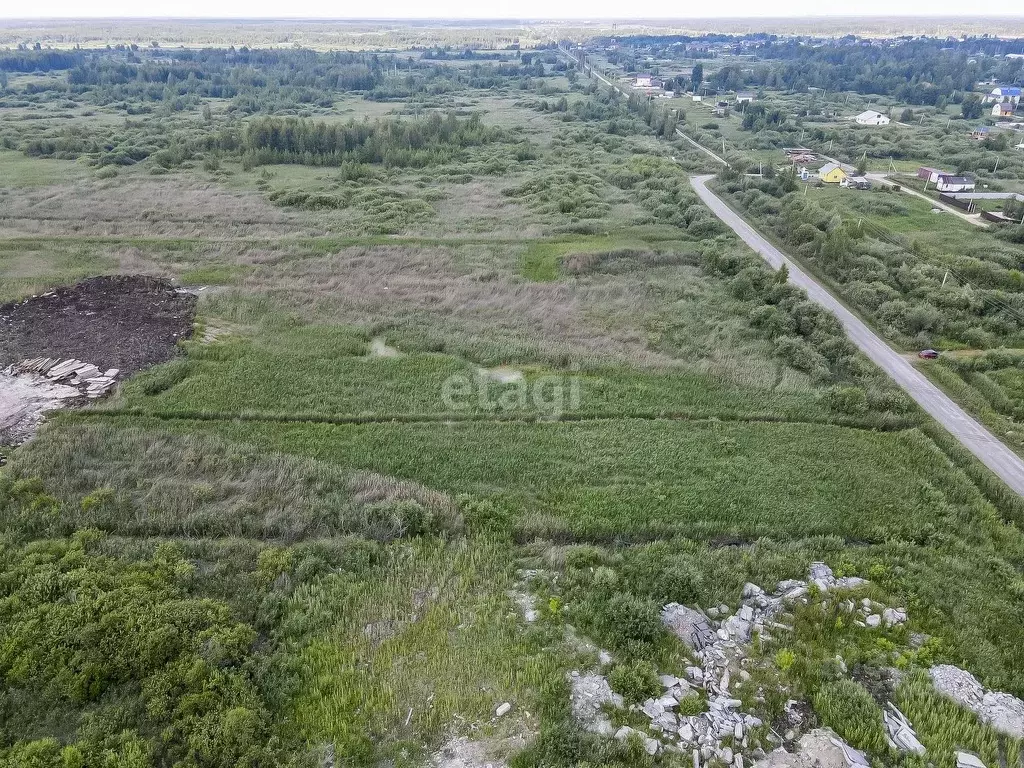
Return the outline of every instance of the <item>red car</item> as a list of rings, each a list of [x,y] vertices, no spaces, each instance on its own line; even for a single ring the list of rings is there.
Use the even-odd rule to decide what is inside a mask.
[[[932,349],[926,349],[918,352],[918,357],[924,359],[934,359],[938,358],[941,354],[937,351]]]

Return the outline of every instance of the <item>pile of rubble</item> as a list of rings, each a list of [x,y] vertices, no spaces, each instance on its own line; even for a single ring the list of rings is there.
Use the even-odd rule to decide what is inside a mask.
[[[82,394],[89,398],[98,398],[109,392],[115,383],[119,370],[114,367],[103,372],[95,365],[75,359],[64,359],[37,357],[9,366],[5,371],[8,375],[33,374],[47,379],[52,382],[79,388]]]
[[[803,735],[792,752],[787,751],[781,747],[773,751],[755,764],[759,768],[866,768],[869,763],[864,753],[851,747],[828,728],[817,728]]]
[[[896,706],[889,702],[887,710],[883,710],[883,723],[886,729],[888,742],[894,749],[923,756],[926,752],[925,748],[918,739],[916,733],[913,729],[911,723]]]
[[[1008,693],[987,691],[976,678],[967,671],[951,665],[935,665],[929,671],[935,689],[976,714],[982,722],[988,723],[997,730],[1018,739],[1024,738],[1024,701]]]
[[[649,753],[654,754],[663,748],[692,752],[694,767],[714,760],[738,768],[743,768],[743,752],[750,748],[750,733],[764,724],[757,716],[741,711],[742,702],[730,690],[736,680],[745,681],[751,677],[745,668],[748,645],[756,633],[764,640],[793,628],[785,622],[787,605],[797,601],[807,603],[812,585],[820,593],[837,593],[866,586],[869,582],[857,577],[837,578],[825,563],[813,563],[807,580],[780,581],[771,595],[754,583],[744,585],[739,608],[733,613],[727,604],[702,610],[673,603],[663,606],[662,619],[664,625],[687,645],[699,663],[685,668],[685,678],[661,675],[664,693],[634,708],[650,720],[650,730],[657,738],[627,726],[616,730],[603,710],[606,704],[618,708],[624,704],[601,674],[571,673],[573,714],[590,731],[624,740],[634,733],[640,734]],[[865,626],[878,626],[888,614],[887,626],[907,620],[905,610],[887,609],[869,600],[860,604]],[[708,710],[698,715],[681,715],[676,712],[682,702],[698,695],[701,690],[707,695]],[[849,599],[843,604],[852,614],[858,604]],[[748,752],[755,758],[765,757],[760,748]]]
[[[96,366],[73,359],[35,358],[0,369],[0,445],[18,445],[29,439],[37,430],[47,411],[84,403],[89,399],[103,396],[115,385],[119,370],[112,369],[102,372]]]

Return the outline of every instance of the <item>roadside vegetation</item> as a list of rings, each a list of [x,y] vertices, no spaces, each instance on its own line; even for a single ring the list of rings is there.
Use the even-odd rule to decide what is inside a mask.
[[[432,30],[428,46],[391,29],[399,53],[272,48],[162,47],[159,42],[101,48],[0,50],[0,302],[22,299],[94,274],[141,273],[167,278],[199,294],[195,328],[174,359],[130,377],[105,401],[51,416],[32,441],[8,449],[0,478],[0,766],[418,766],[460,739],[483,745],[516,768],[690,764],[690,758],[594,735],[571,712],[569,672],[605,668],[612,688],[634,703],[662,692],[658,674],[683,675],[693,654],[661,624],[662,605],[736,606],[744,586],[805,577],[813,560],[870,580],[865,596],[908,608],[911,624],[872,632],[847,622],[816,592],[792,617],[792,632],[758,644],[751,676],[736,693],[765,726],[750,744],[770,748],[790,697],[808,703],[808,727],[825,724],[887,764],[917,767],[879,735],[881,693],[869,683],[894,666],[907,675],[891,692],[931,750],[969,744],[992,761],[992,734],[935,695],[922,672],[937,661],[964,665],[989,687],[1022,695],[1024,508],[946,437],[846,339],[838,322],[745,249],[698,200],[686,177],[715,163],[675,133],[721,138],[698,111],[620,95],[592,80],[546,39],[520,45],[494,31]],[[1020,360],[991,349],[1024,346],[1015,245],[982,231],[973,243],[951,223],[932,228],[926,205],[896,194],[866,193],[851,202],[815,189],[805,198],[787,174],[741,177],[738,164],[719,180],[731,201],[810,262],[899,344],[984,347],[984,356],[939,361],[947,375],[978,389],[1001,418],[1020,419]],[[851,54],[836,68],[783,46],[765,52],[764,87],[796,90],[867,66]],[[726,148],[750,164],[786,137],[768,112],[740,127],[764,146]],[[888,53],[875,80],[855,88],[938,108],[930,86],[899,94]],[[913,60],[956,86],[968,77],[925,44]],[[622,711],[614,724],[638,726],[637,712]],[[934,291],[947,269],[965,277]],[[708,63],[708,78],[740,76]],[[704,693],[685,706],[704,712]]]

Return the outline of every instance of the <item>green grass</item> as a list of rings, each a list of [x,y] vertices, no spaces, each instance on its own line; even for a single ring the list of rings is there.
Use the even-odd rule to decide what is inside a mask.
[[[88,172],[86,167],[76,161],[69,160],[43,159],[28,157],[21,152],[0,150],[0,189],[8,188],[12,190],[74,182],[85,177]]]
[[[935,691],[927,675],[918,673],[907,678],[896,689],[895,703],[911,721],[919,739],[928,751],[928,760],[938,768],[954,768],[956,764],[955,752],[963,750],[973,752],[987,765],[1017,765],[1024,751],[1020,740],[999,733],[990,725],[981,723],[973,713]]]
[[[337,753],[352,761],[392,752],[408,766],[454,721],[488,723],[498,705],[507,701],[517,706],[511,722],[520,721],[548,677],[558,679],[553,658],[532,642],[511,614],[513,610],[505,593],[513,579],[504,544],[499,541],[476,540],[447,545],[440,542],[421,541],[391,546],[373,569],[356,579],[346,574],[332,574],[296,591],[286,605],[283,623],[295,654],[290,663],[298,670],[297,693],[289,720],[309,743],[333,742]],[[498,729],[506,731],[513,726],[504,721]]]
[[[523,382],[500,383],[483,369],[451,354],[414,352],[395,358],[371,357],[369,339],[359,330],[328,326],[301,326],[263,331],[252,338],[228,336],[214,344],[187,343],[188,356],[143,373],[124,385],[120,396],[103,407],[177,416],[202,413],[267,418],[310,418],[355,417],[407,419],[422,416],[550,416],[562,413],[588,416],[673,414],[704,417],[823,421],[838,417],[803,392],[741,386],[681,367],[638,369],[622,365],[605,365],[579,370],[537,365],[522,366]]]
[[[542,282],[557,280],[561,275],[561,264],[567,256],[578,254],[596,254],[624,248],[633,248],[645,250],[650,247],[647,242],[636,239],[606,236],[602,237],[580,238],[576,240],[563,242],[535,242],[530,244],[522,258],[521,274],[529,279]]]
[[[227,421],[165,421],[166,428],[175,431],[207,431],[266,450],[310,457],[327,463],[409,479],[438,490],[487,496],[512,515],[511,525],[521,539],[537,536],[609,541],[684,535],[699,538],[795,537],[833,534],[852,541],[881,541],[893,536],[914,540],[946,522],[962,525],[965,514],[995,518],[995,512],[966,511],[941,503],[944,459],[931,443],[915,432],[883,433],[816,424],[683,422],[614,419],[579,423],[379,423],[359,425],[293,424]]]

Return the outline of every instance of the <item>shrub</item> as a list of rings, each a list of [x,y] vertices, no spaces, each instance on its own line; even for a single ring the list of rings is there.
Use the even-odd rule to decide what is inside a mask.
[[[612,689],[623,696],[627,703],[640,703],[647,699],[658,695],[662,690],[658,674],[653,664],[645,659],[633,662],[617,664],[608,675],[608,680]]]
[[[655,601],[623,593],[617,593],[601,605],[599,622],[606,638],[614,645],[621,648],[631,643],[652,644],[662,636],[664,631],[660,617],[660,609]]]
[[[813,697],[813,706],[823,723],[834,730],[852,746],[875,753],[884,753],[888,751],[888,745],[880,708],[865,688],[852,680],[844,679],[823,685]]]

